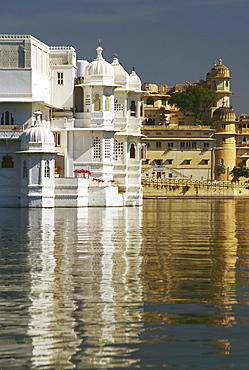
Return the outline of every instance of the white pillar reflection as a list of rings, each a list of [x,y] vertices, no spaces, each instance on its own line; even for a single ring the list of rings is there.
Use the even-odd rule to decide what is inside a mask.
[[[140,335],[143,330],[143,309],[142,296],[143,288],[140,280],[141,262],[140,250],[142,241],[141,234],[141,208],[88,208],[87,229],[84,233],[86,225],[83,210],[78,209],[78,237],[77,256],[75,268],[77,275],[74,283],[78,288],[75,302],[78,306],[76,319],[79,324],[79,331],[82,341],[75,358],[81,363],[82,368],[99,368],[106,367],[110,368],[115,366],[126,367],[138,362],[132,351],[137,347],[133,345],[140,342]],[[132,347],[128,345],[132,343]]]
[[[31,361],[33,368],[51,368],[72,369],[74,367],[70,360],[72,354],[73,354],[78,343],[76,335],[74,332],[74,322],[72,318],[72,313],[75,308],[73,302],[71,289],[70,260],[66,254],[66,250],[63,239],[55,234],[59,232],[54,228],[54,209],[29,209],[29,224],[30,254],[29,259],[31,270],[30,305],[30,321],[28,327],[28,334],[32,339],[33,348]]]

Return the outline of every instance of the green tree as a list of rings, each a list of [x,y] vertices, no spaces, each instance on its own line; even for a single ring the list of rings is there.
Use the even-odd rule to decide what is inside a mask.
[[[239,181],[240,176],[241,177],[248,178],[249,176],[249,169],[242,164],[244,163],[239,163],[237,167],[235,165],[231,173],[233,174],[233,178],[232,181]]]
[[[217,176],[220,176],[221,174],[225,174],[226,170],[225,172],[225,166],[223,165],[217,165],[216,168],[216,172]]]
[[[193,116],[196,123],[201,123],[203,116],[207,114],[210,108],[216,104],[217,98],[217,94],[213,91],[209,89],[202,86],[196,85],[189,85],[185,91],[174,93],[169,100],[169,104],[174,105],[186,116]]]

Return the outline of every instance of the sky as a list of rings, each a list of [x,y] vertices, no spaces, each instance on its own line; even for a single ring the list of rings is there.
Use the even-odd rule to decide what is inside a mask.
[[[228,67],[232,76],[231,87],[232,92],[231,103],[237,115],[244,113],[249,114],[249,37],[249,0],[39,0],[1,0],[1,20],[0,33],[7,34],[30,34],[47,44],[53,46],[73,45],[77,53],[77,59],[93,60],[96,55],[96,48],[100,39],[103,49],[103,57],[111,63],[115,52],[118,56],[119,61],[129,73],[134,67],[142,82],[147,82],[172,86],[176,83],[194,82],[199,79],[206,79],[206,74],[221,57],[224,65]]]

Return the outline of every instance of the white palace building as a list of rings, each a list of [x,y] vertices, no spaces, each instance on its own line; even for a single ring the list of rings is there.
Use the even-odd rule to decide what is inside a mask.
[[[121,206],[142,205],[141,162],[145,149],[140,142],[141,135],[140,130],[143,113],[141,81],[134,71],[129,75],[120,64],[116,55],[110,64],[102,56],[102,47],[98,45],[96,58],[90,63],[84,60],[76,60],[76,52],[72,46],[49,46],[29,35],[0,34],[0,205],[4,207],[73,207],[96,206]]]

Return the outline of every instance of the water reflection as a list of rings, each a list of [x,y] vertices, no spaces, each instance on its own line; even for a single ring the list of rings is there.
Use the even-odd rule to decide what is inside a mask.
[[[146,200],[142,208],[40,209],[5,210],[0,213],[0,235],[1,239],[0,258],[1,285],[0,298],[0,369],[88,369],[127,368],[198,367],[205,362],[210,369],[229,366],[242,369],[247,362],[247,352],[244,345],[249,340],[248,327],[249,322],[248,309],[249,295],[248,280],[249,258],[249,232],[247,226],[249,200],[210,200],[166,199],[160,201]]]
[[[174,303],[211,303],[220,310],[220,316],[206,318],[212,324],[229,325],[233,323],[232,305],[236,303],[235,284],[235,270],[237,258],[237,251],[238,241],[236,235],[236,211],[234,202],[207,202],[206,204],[185,200],[172,201],[167,202],[167,212],[163,212],[159,209],[166,205],[161,202],[157,204],[158,210],[153,209],[157,203],[152,203],[150,210],[144,217],[144,240],[142,254],[147,257],[143,259],[143,268],[145,280],[143,284],[145,288],[145,300],[152,301]],[[158,253],[151,253],[151,229],[157,229],[158,231],[155,237],[155,245]],[[165,313],[164,319],[175,322],[176,317]],[[180,315],[177,320],[189,321],[188,317]],[[195,320],[199,320],[196,315]]]
[[[30,251],[29,256],[31,281],[30,298],[31,302],[28,334],[32,339],[33,348],[31,362],[33,367],[50,368],[55,364],[62,369],[81,368],[89,368],[113,366],[127,367],[138,360],[130,359],[130,353],[134,352],[136,348],[130,348],[126,345],[138,342],[140,333],[143,328],[142,319],[142,288],[139,279],[141,259],[140,252],[141,236],[138,232],[141,228],[141,209],[137,208],[121,209],[97,209],[62,210],[28,210],[30,229],[28,233],[30,241]]]

